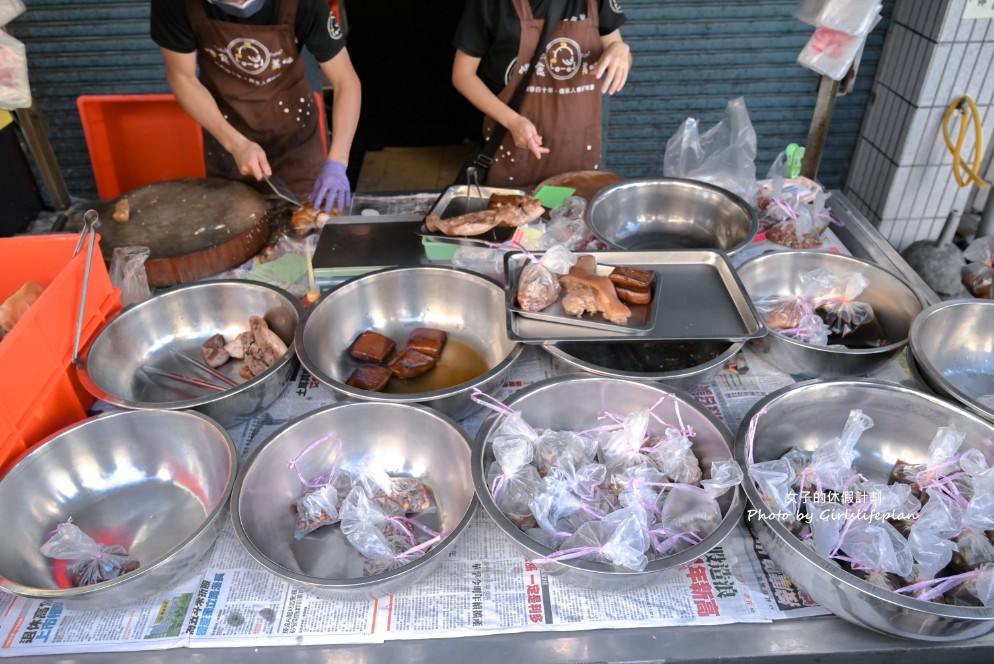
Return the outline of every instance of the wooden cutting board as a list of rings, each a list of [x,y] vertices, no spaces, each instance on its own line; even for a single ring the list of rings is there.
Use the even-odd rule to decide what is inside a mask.
[[[575,171],[553,176],[538,184],[535,188],[536,193],[544,186],[570,187],[576,190],[574,195],[586,199],[589,203],[592,199],[601,189],[626,179],[624,176],[602,171],[589,170],[587,171]]]
[[[150,287],[164,287],[193,281],[223,272],[239,265],[258,253],[269,238],[270,231],[266,198],[244,183],[215,178],[184,178],[156,183],[135,189],[109,201],[102,201],[74,212],[67,226],[70,231],[82,229],[82,217],[87,209],[97,210],[101,223],[98,232],[102,238],[100,244],[105,260],[109,263],[116,247],[147,246],[151,252],[145,266]],[[124,199],[128,205],[128,222],[115,221],[112,215]]]

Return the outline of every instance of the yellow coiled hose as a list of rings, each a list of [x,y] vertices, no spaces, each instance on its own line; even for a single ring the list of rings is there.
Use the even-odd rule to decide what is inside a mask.
[[[983,151],[983,137],[979,111],[974,101],[968,96],[962,96],[951,103],[944,113],[942,125],[943,136],[947,145],[953,156],[953,169],[956,182],[962,187],[972,184],[982,187],[990,185],[978,173]],[[963,160],[962,152],[971,119],[975,133],[974,152],[972,164]],[[959,132],[956,142],[952,141],[950,133],[950,121],[955,113],[964,113],[964,108],[968,109],[970,117],[964,117],[960,123]]]

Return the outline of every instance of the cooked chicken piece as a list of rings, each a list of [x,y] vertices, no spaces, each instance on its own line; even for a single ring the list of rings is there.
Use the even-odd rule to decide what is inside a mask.
[[[435,358],[439,357],[447,340],[447,332],[438,329],[418,327],[414,329],[411,333],[405,345],[406,348],[410,348]]]
[[[250,330],[237,335],[233,341],[225,344],[224,349],[232,358],[239,359],[244,359],[245,350],[252,343],[253,336]]]
[[[618,299],[614,286],[608,277],[596,275],[596,260],[594,256],[585,255],[580,257],[569,273],[560,277],[560,282],[566,290],[562,303],[563,310],[569,315],[580,317],[586,312],[601,313],[609,321],[616,324],[624,324],[631,315],[631,310]]]
[[[218,333],[206,340],[202,345],[202,353],[205,363],[209,366],[215,368],[219,367],[226,363],[230,358],[230,354],[226,351],[224,338],[222,334]]]
[[[371,330],[367,330],[359,335],[350,347],[349,352],[353,358],[374,364],[381,364],[394,350],[396,346],[395,342],[387,336]]]
[[[291,226],[295,234],[302,237],[307,235],[314,231],[320,231],[332,216],[313,207],[309,199],[304,201],[302,206],[293,213],[291,219]],[[334,212],[342,213],[336,209]]]
[[[392,372],[388,368],[371,364],[363,364],[355,369],[346,381],[346,384],[360,389],[378,392],[384,389],[392,376]]]
[[[281,338],[272,331],[264,319],[258,316],[252,316],[249,320],[253,338],[252,342],[246,350],[244,359],[246,364],[255,376],[263,372],[287,352],[288,348]]]
[[[387,365],[388,369],[399,378],[405,379],[414,378],[422,375],[432,369],[435,365],[436,361],[433,357],[409,348],[402,352]]]

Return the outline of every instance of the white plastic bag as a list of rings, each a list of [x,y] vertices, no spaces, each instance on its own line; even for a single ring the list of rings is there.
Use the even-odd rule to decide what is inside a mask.
[[[857,36],[865,36],[872,28],[882,7],[882,3],[865,0],[802,0],[792,14],[803,22],[816,27],[829,29]]]
[[[21,0],[0,0],[0,27],[5,26],[18,16],[25,11],[25,6]]]
[[[28,108],[32,105],[32,100],[27,71],[26,49],[22,43],[4,31],[0,29],[0,109],[12,110]]]
[[[681,127],[667,142],[664,159],[664,176],[699,180],[724,188],[752,202],[754,198],[756,180],[755,175],[755,160],[757,152],[757,137],[748,115],[743,96],[728,101],[724,118],[703,134],[699,133],[697,120],[689,117]]]
[[[827,28],[819,27],[813,34],[798,56],[798,64],[837,81],[842,80],[862,50],[867,35],[852,35]],[[874,24],[880,20],[878,16]]]
[[[110,269],[111,282],[116,287],[121,289],[121,302],[124,307],[147,300],[151,295],[145,264],[150,255],[150,248],[143,246],[131,246],[114,248]]]

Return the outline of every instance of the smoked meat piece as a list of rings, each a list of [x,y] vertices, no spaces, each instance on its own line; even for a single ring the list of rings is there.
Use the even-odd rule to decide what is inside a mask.
[[[374,331],[368,330],[358,336],[350,348],[349,352],[351,356],[359,360],[376,364],[380,364],[396,349],[396,344],[392,339]]]
[[[411,348],[408,348],[403,351],[386,366],[397,377],[403,379],[415,378],[422,375],[435,367],[436,362],[434,358]]]
[[[385,367],[371,364],[363,364],[356,368],[348,378],[346,384],[360,389],[377,392],[383,391],[392,375],[391,371]]]
[[[447,340],[447,333],[440,329],[419,327],[414,329],[411,333],[405,345],[406,348],[410,348],[435,358],[439,357]]]
[[[636,289],[631,289],[615,284],[615,289],[618,299],[627,302],[634,304],[648,304],[651,300],[651,292],[648,290],[641,291]]]
[[[563,310],[569,315],[580,317],[586,312],[602,313],[606,319],[615,324],[624,324],[631,317],[631,310],[618,299],[614,286],[610,279],[596,274],[596,258],[590,255],[582,255],[566,275],[560,276],[560,282],[567,292],[562,301]]]
[[[647,292],[651,285],[655,276],[655,270],[645,270],[623,266],[616,266],[608,276],[612,283],[616,285],[632,291],[643,292]]]
[[[226,363],[231,357],[225,348],[225,341],[223,335],[218,333],[206,340],[202,345],[202,355],[206,364],[213,368],[219,367]]]

